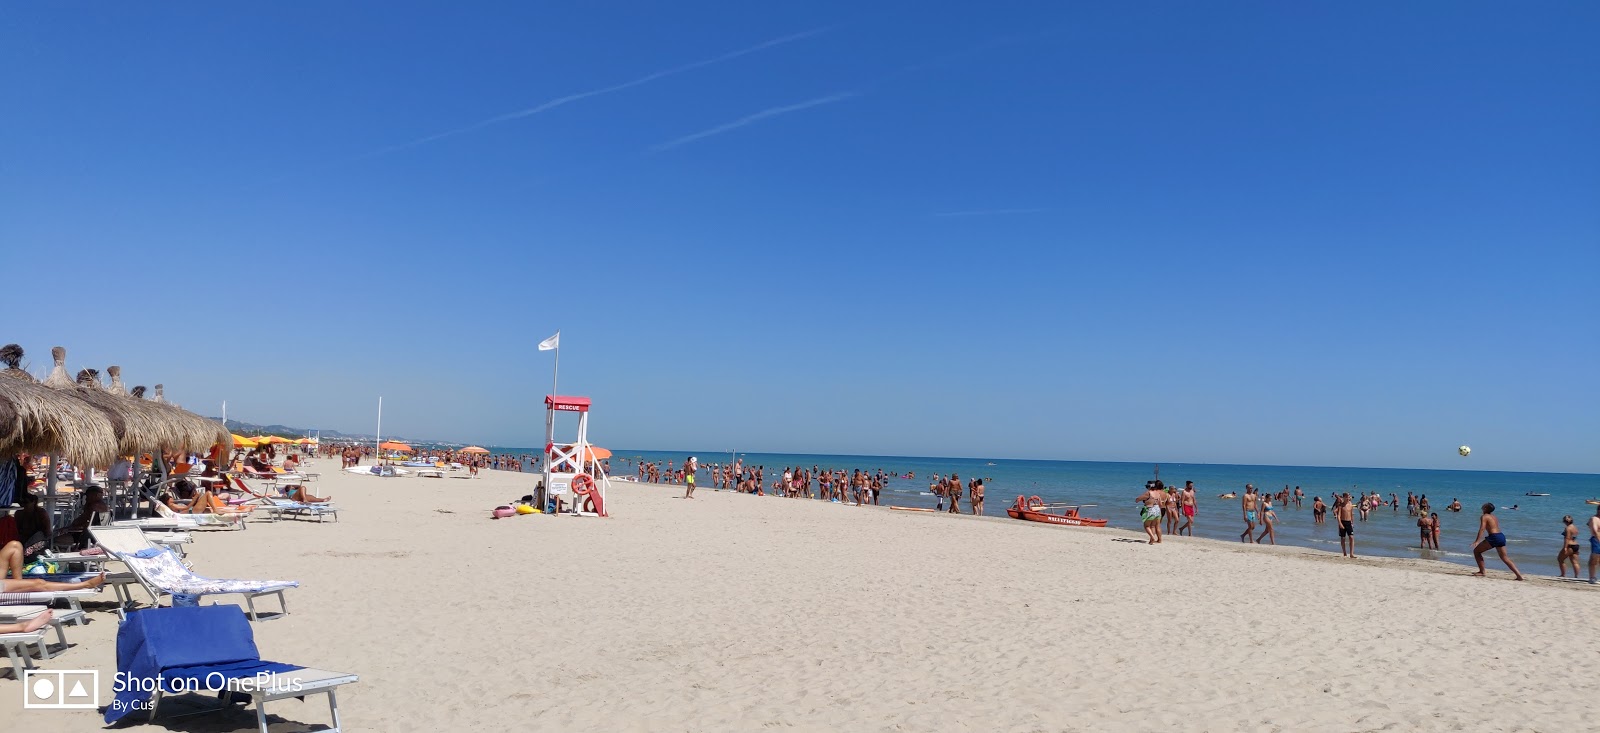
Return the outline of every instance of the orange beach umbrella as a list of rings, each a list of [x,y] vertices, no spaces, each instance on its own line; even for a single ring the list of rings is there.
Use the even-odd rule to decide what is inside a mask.
[[[586,461],[602,460],[610,458],[613,454],[610,450],[600,447],[591,445],[586,449],[584,459]],[[565,449],[572,448],[571,444],[561,446]]]
[[[387,441],[380,444],[379,449],[384,450],[406,452],[413,452],[412,447],[407,444],[395,441]]]

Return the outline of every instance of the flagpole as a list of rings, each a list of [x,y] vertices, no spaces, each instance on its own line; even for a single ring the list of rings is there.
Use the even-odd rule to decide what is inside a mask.
[[[559,338],[560,332],[559,329],[556,335],[555,360],[553,376],[552,396],[556,396],[558,393],[559,359],[560,345]]]

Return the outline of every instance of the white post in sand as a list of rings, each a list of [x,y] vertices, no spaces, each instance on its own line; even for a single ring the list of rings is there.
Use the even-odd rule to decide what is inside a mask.
[[[377,432],[375,436],[375,465],[382,465],[381,432],[382,399],[381,395],[378,400]]]

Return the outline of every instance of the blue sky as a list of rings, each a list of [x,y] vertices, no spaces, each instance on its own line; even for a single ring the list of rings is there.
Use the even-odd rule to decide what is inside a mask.
[[[67,345],[72,368],[120,363],[135,384],[162,381],[185,406],[249,420],[364,431],[382,394],[387,432],[507,445],[538,445],[552,360],[534,344],[562,329],[562,391],[593,396],[598,443],[641,448],[1600,471],[1600,332],[1594,287],[1600,272],[1600,7],[1592,3],[578,3],[9,3],[0,18],[0,241],[12,266],[5,332],[44,366],[50,345]]]

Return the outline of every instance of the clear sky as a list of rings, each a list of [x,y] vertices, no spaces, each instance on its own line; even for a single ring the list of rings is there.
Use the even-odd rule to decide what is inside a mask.
[[[184,406],[256,422],[371,431],[377,396],[385,396],[385,432],[504,445],[539,445],[552,359],[534,344],[562,330],[562,391],[593,396],[596,442],[637,448],[1600,471],[1600,2],[751,3],[390,2],[157,3],[9,2],[0,7],[0,241],[9,273],[0,342],[22,342],[37,369],[63,344],[74,368],[120,363],[133,383],[163,382]]]

